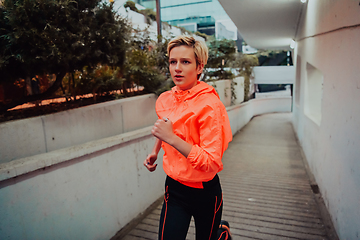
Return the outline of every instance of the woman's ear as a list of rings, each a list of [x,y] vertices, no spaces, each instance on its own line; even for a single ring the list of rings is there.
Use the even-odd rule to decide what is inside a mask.
[[[197,74],[201,74],[204,68],[204,64],[198,64],[197,69]]]

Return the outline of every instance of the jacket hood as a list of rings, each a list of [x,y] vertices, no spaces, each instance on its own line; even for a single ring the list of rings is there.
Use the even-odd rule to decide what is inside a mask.
[[[214,94],[217,98],[221,99],[220,98],[214,87],[213,87],[202,81],[197,81],[197,85],[196,85],[190,89],[184,91],[177,88],[177,86],[174,86],[171,90],[172,94],[177,101],[183,101],[191,99],[195,97],[203,94],[208,93]]]

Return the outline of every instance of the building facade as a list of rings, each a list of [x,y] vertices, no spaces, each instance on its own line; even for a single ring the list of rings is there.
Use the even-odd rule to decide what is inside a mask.
[[[198,31],[202,33],[206,33],[208,35],[214,35],[218,39],[228,39],[239,40],[238,32],[236,27],[222,7],[218,0],[205,0],[201,1],[197,0],[185,0],[180,2],[176,0],[167,0],[165,1],[160,1],[161,9],[161,20],[170,24],[171,25],[185,28],[186,30],[194,32]],[[156,8],[156,0],[136,0],[135,2],[147,8]]]

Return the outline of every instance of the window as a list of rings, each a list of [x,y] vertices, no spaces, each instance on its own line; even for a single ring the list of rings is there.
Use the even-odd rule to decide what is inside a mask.
[[[301,79],[301,57],[299,56],[297,56],[296,67],[295,90],[295,103],[298,107],[300,103],[300,93],[301,83],[300,85]]]
[[[320,125],[321,121],[321,110],[323,90],[323,74],[316,68],[312,65],[308,63],[307,63],[306,67],[307,75],[305,90],[305,97],[304,110],[305,114],[317,124]]]

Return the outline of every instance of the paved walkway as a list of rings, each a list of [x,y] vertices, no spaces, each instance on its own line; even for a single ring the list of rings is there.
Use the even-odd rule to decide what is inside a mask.
[[[235,136],[223,158],[224,170],[219,173],[222,185],[224,198],[224,209],[222,218],[230,222],[233,239],[327,239],[331,239],[327,235],[314,194],[310,186],[309,179],[306,173],[302,158],[301,151],[297,143],[290,121],[291,114],[268,114],[256,117]],[[153,240],[157,239],[158,224],[161,205],[160,205],[122,239],[128,240],[137,239],[148,239]],[[194,226],[192,222],[187,239],[194,239]]]

